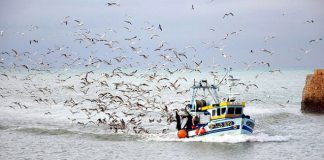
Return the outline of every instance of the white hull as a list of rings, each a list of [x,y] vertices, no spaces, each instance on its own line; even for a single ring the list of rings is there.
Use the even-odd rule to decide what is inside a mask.
[[[252,134],[255,122],[251,119],[247,118],[226,118],[224,119],[220,119],[211,121],[205,125],[200,127],[200,129],[203,128],[205,129],[205,133],[203,134],[197,129],[189,131],[188,134],[189,137],[202,136],[218,136],[230,134]]]

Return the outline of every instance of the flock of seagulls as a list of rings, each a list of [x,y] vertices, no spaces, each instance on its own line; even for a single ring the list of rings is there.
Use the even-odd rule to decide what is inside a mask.
[[[64,45],[56,45],[39,53],[32,51],[24,51],[13,48],[7,51],[1,51],[0,55],[1,59],[0,64],[1,72],[0,79],[4,82],[21,82],[24,90],[1,86],[0,100],[22,95],[31,102],[15,101],[7,105],[13,109],[30,109],[32,105],[53,106],[63,106],[71,113],[67,119],[73,123],[84,127],[90,125],[107,127],[116,134],[120,132],[127,133],[132,132],[138,134],[152,132],[152,128],[146,127],[144,123],[154,123],[161,133],[166,133],[169,125],[175,122],[173,111],[185,105],[184,98],[189,98],[188,84],[193,80],[183,75],[200,74],[204,62],[195,56],[201,46],[189,45],[182,48],[176,48],[162,38],[164,30],[161,24],[150,24],[148,21],[147,26],[143,26],[140,33],[135,31],[138,30],[130,18],[122,21],[123,28],[107,29],[105,33],[95,33],[82,21],[66,15],[61,22],[61,26],[74,28],[73,41],[87,49],[91,50],[90,54],[73,53],[72,47]],[[214,42],[205,42],[203,47],[215,49],[216,53],[229,60],[233,56],[224,52],[224,47]],[[267,66],[269,73],[281,73],[280,69],[273,69],[269,62],[263,60],[250,63],[242,62],[248,71],[253,65]],[[269,56],[273,56],[276,52],[263,48],[259,50],[251,49],[250,54],[264,53]],[[243,86],[246,91],[259,88],[258,84],[249,83],[238,83],[237,86]],[[32,48],[44,42],[42,39],[32,39],[27,42]],[[109,52],[109,56],[94,53],[97,47],[103,47]],[[232,36],[238,36],[243,30],[229,32],[221,41],[227,40]],[[220,82],[221,75],[216,72],[212,71],[208,74],[216,82]],[[155,44],[154,47],[141,46],[143,39]],[[41,27],[31,25],[29,32],[36,32]],[[115,2],[109,2],[105,4],[109,7],[122,5]],[[126,37],[118,38],[117,33],[127,31]],[[222,18],[233,17],[234,13],[230,12],[224,14]],[[263,42],[268,42],[276,36],[266,36]],[[53,115],[53,111],[45,111],[44,116]],[[317,43],[323,39],[309,40],[309,43]],[[310,49],[301,49],[305,54],[309,54]],[[263,102],[258,99],[254,99],[249,102]],[[6,31],[0,31],[1,39]],[[306,23],[314,23],[314,20],[307,20]],[[193,3],[190,9],[195,10]],[[64,71],[56,70],[62,67]],[[14,74],[22,72],[27,74]],[[258,78],[262,73],[254,77]],[[212,27],[211,31],[216,31]],[[21,35],[25,33],[17,32]]]

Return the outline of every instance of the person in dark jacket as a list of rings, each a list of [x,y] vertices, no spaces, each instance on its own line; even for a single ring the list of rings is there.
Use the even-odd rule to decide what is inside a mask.
[[[192,130],[192,125],[193,125],[192,121],[192,117],[191,114],[188,113],[187,117],[187,121],[185,127],[184,125],[184,129],[188,130],[186,131]]]
[[[177,111],[176,113],[176,124],[177,122],[176,128],[177,130],[181,130],[181,122],[180,117]]]

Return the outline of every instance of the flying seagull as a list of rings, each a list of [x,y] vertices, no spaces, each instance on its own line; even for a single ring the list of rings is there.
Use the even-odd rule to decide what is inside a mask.
[[[304,23],[314,23],[316,21],[312,20],[308,20]]]
[[[234,14],[230,12],[231,13],[228,13],[224,14],[223,19],[227,16],[232,15],[230,16],[234,16]]]
[[[106,4],[106,5],[111,6],[119,6],[121,5],[114,2],[109,2],[107,3]]]
[[[306,54],[307,54],[311,51],[310,50],[302,48],[300,50],[304,52]]]
[[[316,40],[314,39],[310,40],[309,43],[317,42],[322,40],[322,38],[317,39]]]
[[[125,22],[131,25],[133,24],[129,21],[123,21]]]

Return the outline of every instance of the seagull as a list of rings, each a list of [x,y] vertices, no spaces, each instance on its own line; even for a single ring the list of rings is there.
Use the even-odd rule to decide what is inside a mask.
[[[182,62],[181,58],[180,58],[178,53],[175,51],[173,51],[174,54],[179,61]]]
[[[271,68],[270,67],[270,63],[262,61],[261,60],[260,64],[267,65],[267,67]]]
[[[70,16],[67,16],[63,18],[65,19],[61,22],[64,23],[66,26],[68,24],[68,20]]]
[[[107,3],[106,4],[106,5],[111,6],[119,6],[121,5],[114,2],[109,2]]]
[[[253,102],[256,101],[261,102],[265,102],[259,99],[251,99],[253,100],[249,100],[249,102]]]
[[[131,25],[133,24],[129,21],[123,21],[125,22]]]
[[[163,46],[164,48],[165,44],[169,44],[167,42],[163,41],[161,41],[159,47],[154,50],[155,51],[161,50]]]
[[[119,63],[122,62],[122,61],[127,59],[128,58],[124,56],[121,56],[113,58]]]
[[[169,81],[169,79],[165,77],[164,77],[162,78],[161,78],[157,81],[158,83],[163,80],[165,80]]]
[[[283,86],[280,88],[287,90],[288,88]]]
[[[12,49],[12,50],[15,54],[15,57],[18,57],[19,55],[19,54],[16,50]]]
[[[19,102],[12,102],[15,104],[19,106],[20,108],[24,107],[26,110],[28,107],[26,105],[22,104]]]
[[[249,64],[245,62],[242,63],[246,66],[245,70],[249,70],[251,68],[251,64]],[[256,63],[255,61],[254,63]]]
[[[9,80],[9,76],[3,73],[4,74],[0,74],[5,77]]]
[[[47,112],[43,114],[47,115],[50,115],[52,113],[50,112]]]
[[[159,26],[160,31],[162,31],[162,27],[160,23]]]
[[[303,48],[299,49],[304,52],[306,54],[307,54],[311,51]]]
[[[148,59],[148,56],[150,55],[140,54],[142,55],[138,55],[140,56],[144,58],[144,59]]]
[[[255,84],[249,84],[246,86],[253,86],[257,88],[260,88]]]
[[[266,49],[262,49],[261,51],[262,51],[269,54],[269,55],[273,55],[273,52],[270,51]]]
[[[125,38],[125,40],[132,41],[132,40],[137,38],[137,36],[136,36],[129,38]]]
[[[16,33],[21,35],[22,36],[26,35],[25,34],[24,32],[16,32]]]
[[[224,14],[223,19],[227,16],[232,15],[230,16],[234,16],[234,14],[230,12],[231,13],[228,13]]]
[[[264,38],[264,42],[266,42],[271,39],[274,39],[276,37],[274,36],[267,36]]]
[[[158,55],[163,58],[163,60],[170,62],[172,62],[172,58],[171,60],[172,57],[169,55],[163,54]]]
[[[314,23],[314,20],[308,20],[304,23]]]
[[[141,47],[136,48],[132,46],[130,46],[133,51],[137,53],[141,53],[143,51],[140,49]]]
[[[0,36],[3,36],[4,31],[2,29],[0,32]]]
[[[199,62],[193,62],[197,65],[195,66],[198,67],[202,64],[202,60]]]
[[[224,58],[231,58],[233,56],[229,55],[225,54],[226,53],[221,53]]]
[[[30,45],[33,43],[38,43],[38,40],[31,40],[29,41]]]
[[[191,46],[186,46],[185,49],[191,48],[196,52],[197,51],[195,47]]]
[[[277,70],[269,70],[270,73],[274,73],[277,72],[282,73],[280,69],[275,69]]]
[[[320,38],[316,40],[314,39],[309,41],[309,43],[321,41],[323,39],[321,38]]]
[[[316,42],[316,40],[310,40],[309,43]]]
[[[169,68],[165,68],[167,69],[163,69],[165,70],[171,75],[178,71],[180,70],[178,69],[177,69],[173,71],[172,72]]]
[[[131,32],[131,29],[128,27],[123,27],[130,32]]]
[[[82,26],[84,24],[79,20],[73,20],[78,23],[78,26]]]
[[[153,39],[155,37],[161,37],[159,35],[155,34],[153,35],[151,35],[150,39]]]

